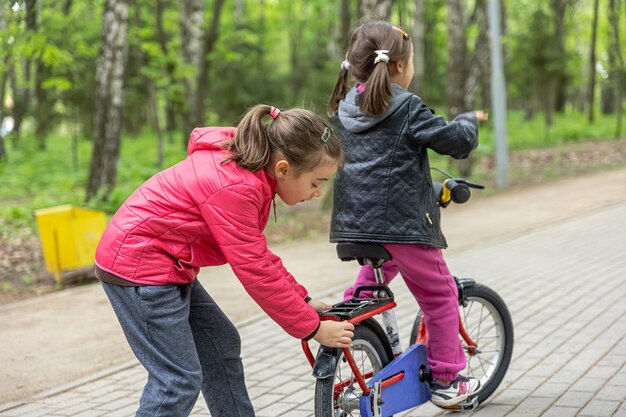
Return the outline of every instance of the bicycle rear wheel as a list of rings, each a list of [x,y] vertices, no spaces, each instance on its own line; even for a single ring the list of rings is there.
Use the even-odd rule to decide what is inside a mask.
[[[348,363],[343,353],[341,353],[332,377],[317,380],[315,394],[315,417],[352,417],[361,416],[359,402],[362,392]],[[382,343],[372,330],[364,326],[356,326],[352,343],[351,352],[360,371],[364,375],[369,375],[366,380],[385,366],[392,358],[388,358]]]
[[[465,340],[460,337],[467,357],[467,368],[462,372],[465,376],[469,376],[479,379],[482,387],[477,397],[480,404],[493,394],[502,381],[510,363],[514,344],[512,320],[506,304],[496,292],[483,284],[476,284],[464,288],[464,305],[460,305],[460,315],[463,326],[470,339],[476,344],[475,348],[468,346]],[[415,320],[411,334],[411,345],[416,340],[418,327],[421,317],[421,310]]]

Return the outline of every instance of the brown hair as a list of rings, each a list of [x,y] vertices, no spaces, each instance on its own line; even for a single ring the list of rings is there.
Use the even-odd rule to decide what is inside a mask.
[[[349,46],[346,55],[346,59],[349,64],[349,70],[343,64],[328,104],[328,113],[331,117],[335,115],[339,107],[339,103],[345,96],[349,90],[348,79],[349,71],[360,83],[368,83],[359,101],[359,107],[363,112],[373,115],[381,114],[387,109],[392,93],[390,79],[392,75],[389,64],[396,62],[407,63],[410,56],[411,41],[406,32],[401,28],[384,21],[376,21],[363,24],[355,29],[351,37]],[[375,64],[376,50],[388,50],[389,62]]]
[[[319,116],[313,112],[305,109],[297,108],[282,111],[274,118],[269,117],[272,106],[260,104],[249,109],[240,122],[232,140],[226,143],[232,155],[227,160],[234,160],[242,167],[251,171],[257,171],[269,164],[272,156],[276,153],[281,152],[298,174],[313,169],[327,156],[339,165],[343,163],[344,156],[339,138],[328,124]]]

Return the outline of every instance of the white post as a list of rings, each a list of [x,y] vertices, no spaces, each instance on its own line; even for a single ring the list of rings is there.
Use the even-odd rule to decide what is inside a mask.
[[[494,125],[494,134],[496,153],[495,157],[496,163],[496,184],[498,188],[505,188],[508,184],[508,156],[507,129],[506,116],[507,112],[506,101],[506,90],[500,36],[500,0],[488,0],[488,18],[490,34],[491,56],[491,82],[492,114]]]

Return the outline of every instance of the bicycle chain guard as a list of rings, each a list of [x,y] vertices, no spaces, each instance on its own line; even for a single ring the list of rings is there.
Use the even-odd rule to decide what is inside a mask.
[[[430,400],[430,386],[428,381],[423,378],[424,372],[419,371],[428,368],[427,357],[427,349],[425,345],[415,344],[410,347],[402,354],[397,357],[369,380],[367,384],[371,389],[369,395],[363,395],[360,399],[360,411],[362,417],[386,417],[407,410]]]

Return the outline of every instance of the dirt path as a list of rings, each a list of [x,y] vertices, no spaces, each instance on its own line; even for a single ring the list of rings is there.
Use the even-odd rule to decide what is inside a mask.
[[[103,369],[129,361],[133,358],[111,309],[99,285],[94,284],[6,305],[0,307],[0,403],[22,399],[42,391],[65,384]],[[507,192],[484,198],[475,198],[464,206],[449,207],[443,214],[443,225],[450,247],[448,254],[506,239],[598,210],[626,201],[626,168],[523,188],[515,188]],[[334,247],[324,238],[274,246],[273,250],[282,257],[286,266],[314,296],[323,297],[330,289],[350,283],[357,266],[353,263],[341,263],[336,258]],[[217,267],[204,269],[200,277],[203,284],[233,321],[239,323],[261,311],[245,292],[228,267]]]

